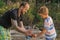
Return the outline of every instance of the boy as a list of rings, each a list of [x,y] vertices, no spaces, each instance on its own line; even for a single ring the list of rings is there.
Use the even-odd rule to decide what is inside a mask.
[[[50,17],[48,13],[49,13],[49,11],[47,7],[46,6],[42,6],[39,10],[40,11],[38,11],[40,16],[43,18],[44,22],[44,30],[43,28],[42,32],[38,33],[37,36],[40,36],[38,35],[42,36],[44,33],[45,35],[46,40],[55,40],[56,36],[57,36],[54,25],[52,18]]]

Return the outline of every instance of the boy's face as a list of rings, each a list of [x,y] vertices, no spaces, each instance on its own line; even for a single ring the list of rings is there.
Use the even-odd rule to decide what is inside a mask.
[[[42,14],[38,14],[42,17],[41,18],[45,19],[46,17],[46,15]]]

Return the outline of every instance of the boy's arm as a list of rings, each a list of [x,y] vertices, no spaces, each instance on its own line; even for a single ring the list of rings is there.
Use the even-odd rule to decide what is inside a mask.
[[[45,25],[43,30],[39,33],[38,32],[38,36],[41,35],[45,34],[48,29],[49,29],[51,22],[50,18],[49,20],[46,20],[44,24]]]
[[[37,34],[37,36],[41,36],[45,34],[47,30],[44,28],[42,31]]]

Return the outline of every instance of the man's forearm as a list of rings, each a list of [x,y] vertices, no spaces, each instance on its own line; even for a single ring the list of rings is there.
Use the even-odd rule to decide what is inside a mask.
[[[17,26],[16,28],[20,31],[18,32],[26,33],[27,30],[25,28],[19,27]]]
[[[18,26],[17,21],[18,20],[11,19],[12,25],[17,28],[20,32],[25,33],[26,31],[24,27],[22,27]],[[21,24],[23,25],[22,22]]]

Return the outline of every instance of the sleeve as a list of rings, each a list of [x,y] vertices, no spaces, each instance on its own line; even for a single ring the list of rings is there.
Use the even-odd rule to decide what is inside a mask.
[[[13,22],[17,22],[15,23],[19,25],[18,26],[20,25],[20,21],[22,21],[22,16],[18,17],[17,15],[17,11],[16,10],[12,10],[11,13],[11,19],[16,20]]]
[[[50,19],[46,19],[44,24],[44,28],[47,29],[49,29],[51,24],[51,20]]]
[[[20,21],[23,21],[23,15],[19,15],[21,16],[17,18],[19,22]]]
[[[19,21],[23,21],[23,20],[21,17],[17,17],[18,22]]]
[[[16,20],[12,19],[11,20],[12,25],[17,27],[18,25]]]
[[[17,20],[18,25],[21,26],[21,21],[23,21],[21,17],[18,17]]]
[[[17,26],[18,26],[17,17],[17,11],[14,9],[13,11],[12,9],[10,14],[12,25]]]
[[[17,11],[13,10],[11,11],[11,15],[10,15],[12,19],[17,20]]]

